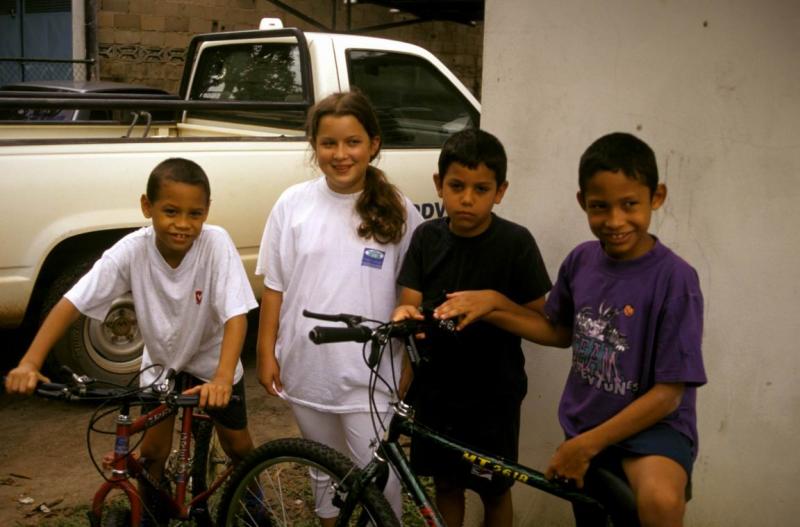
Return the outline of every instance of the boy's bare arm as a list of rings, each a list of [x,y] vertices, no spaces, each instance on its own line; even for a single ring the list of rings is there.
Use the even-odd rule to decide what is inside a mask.
[[[259,382],[264,387],[268,394],[276,396],[282,389],[282,384],[280,378],[280,367],[275,356],[275,349],[279,327],[279,320],[283,297],[282,292],[265,287],[262,294],[259,318],[259,326],[257,342],[257,369]]]
[[[246,313],[229,318],[224,324],[219,363],[213,379],[209,382],[186,391],[187,394],[200,393],[199,407],[222,408],[228,405],[232,392],[236,369],[241,353],[247,330],[247,324]]]
[[[27,351],[15,369],[11,370],[6,379],[5,387],[8,392],[29,395],[33,393],[39,381],[50,381],[40,373],[40,371],[49,352],[70,325],[76,321],[81,314],[78,310],[67,298],[62,298],[52,309],[41,326]]]
[[[648,391],[610,419],[596,427],[566,441],[560,445],[550,462],[545,474],[550,479],[558,477],[574,480],[580,489],[583,485],[583,477],[592,458],[607,447],[636,434],[654,425],[678,408],[684,391],[684,383],[657,383]]]
[[[440,318],[448,318],[459,317],[458,329],[462,329],[477,319],[482,319],[519,336],[542,345],[568,347],[571,341],[571,329],[554,324],[544,316],[544,296],[523,306],[512,301],[502,294],[493,290],[481,290],[479,291],[462,291],[449,294],[447,300],[435,310],[435,317]]]

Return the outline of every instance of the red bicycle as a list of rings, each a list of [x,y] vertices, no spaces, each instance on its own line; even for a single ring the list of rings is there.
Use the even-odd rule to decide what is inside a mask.
[[[143,388],[110,386],[85,376],[72,375],[69,383],[40,383],[36,390],[37,395],[45,398],[78,402],[102,402],[90,419],[87,436],[90,458],[104,479],[94,496],[88,516],[92,527],[109,527],[138,526],[143,516],[158,517],[144,503],[135,480],[139,478],[147,481],[157,493],[158,500],[171,520],[193,521],[195,525],[202,527],[214,525],[216,494],[234,470],[214,438],[212,419],[198,408],[199,395],[183,395],[171,371],[165,383]],[[168,483],[154,481],[134,452],[138,443],[136,436],[151,427],[175,415],[179,416],[177,428],[179,439],[166,464],[165,479]],[[89,439],[92,432],[114,435],[114,452],[107,456],[103,465],[111,470],[108,476],[93,455]],[[156,406],[137,417],[131,417],[131,409],[142,405]],[[98,424],[114,415],[114,431],[99,429]],[[112,498],[120,493],[126,497],[121,502]]]

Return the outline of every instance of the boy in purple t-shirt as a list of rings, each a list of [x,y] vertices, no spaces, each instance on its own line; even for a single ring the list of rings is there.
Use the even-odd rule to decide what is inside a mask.
[[[580,158],[578,200],[598,241],[582,243],[564,261],[546,303],[547,319],[520,307],[493,291],[466,291],[453,294],[435,313],[442,318],[461,316],[460,328],[479,317],[540,344],[573,348],[572,366],[559,406],[559,419],[567,439],[557,449],[545,473],[549,478],[582,486],[589,466],[602,466],[626,477],[634,493],[642,526],[682,525],[693,462],[697,455],[696,388],[707,382],[701,354],[703,300],[695,270],[648,232],[652,212],[663,205],[667,193],[665,185],[659,183],[655,155],[649,146],[631,134],[613,133],[596,140]],[[588,523],[583,511],[576,507],[576,518],[581,525]]]

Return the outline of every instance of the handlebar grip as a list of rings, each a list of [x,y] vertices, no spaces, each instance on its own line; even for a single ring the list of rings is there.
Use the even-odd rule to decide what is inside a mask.
[[[338,342],[365,342],[369,341],[372,335],[372,330],[366,326],[346,327],[327,327],[315,326],[309,333],[310,340],[316,344],[320,344]]]

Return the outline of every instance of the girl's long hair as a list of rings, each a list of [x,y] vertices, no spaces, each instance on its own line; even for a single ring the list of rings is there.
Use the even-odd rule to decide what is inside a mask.
[[[373,238],[378,242],[384,244],[400,242],[406,228],[406,211],[401,195],[396,186],[390,183],[383,171],[369,164],[366,172],[364,188],[356,203],[355,208],[362,221],[357,230],[358,235],[365,239]],[[306,125],[306,132],[313,150],[315,149],[319,124],[323,117],[330,116],[340,117],[350,115],[357,119],[367,133],[369,139],[380,138],[380,128],[376,114],[367,98],[358,91],[331,94],[319,102],[310,110]],[[376,158],[380,150],[380,143],[378,149],[370,159],[370,162]]]

